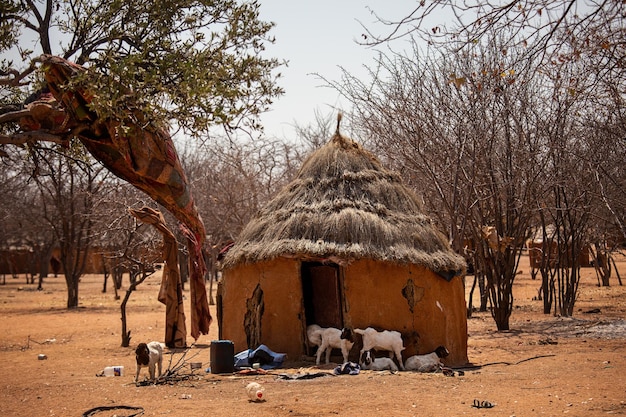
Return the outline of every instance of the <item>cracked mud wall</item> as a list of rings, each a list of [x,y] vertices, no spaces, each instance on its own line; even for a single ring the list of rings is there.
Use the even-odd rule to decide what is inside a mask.
[[[222,319],[220,325],[221,338],[233,341],[236,353],[249,348],[256,348],[260,344],[264,344],[274,351],[288,354],[288,360],[299,359],[303,349],[302,287],[300,277],[300,263],[289,258],[254,264],[242,265],[223,271],[221,294],[222,309]]]
[[[262,319],[265,308],[263,295],[263,291],[258,283],[250,298],[246,300],[246,312],[244,318],[244,330],[246,333],[247,346],[254,348],[262,344],[262,338],[261,334],[262,328]]]

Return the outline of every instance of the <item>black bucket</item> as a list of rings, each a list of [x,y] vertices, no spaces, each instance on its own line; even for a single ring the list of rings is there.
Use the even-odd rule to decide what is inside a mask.
[[[215,340],[211,342],[210,353],[210,365],[211,373],[213,374],[234,373],[234,345],[232,341],[228,340]]]

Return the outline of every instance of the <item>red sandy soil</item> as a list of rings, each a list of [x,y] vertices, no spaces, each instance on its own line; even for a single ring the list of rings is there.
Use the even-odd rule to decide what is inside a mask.
[[[102,293],[102,275],[83,276],[79,289],[80,307],[69,312],[66,308],[66,289],[63,277],[45,279],[43,291],[36,291],[36,285],[26,285],[24,277],[8,278],[6,285],[0,285],[0,314],[1,389],[0,416],[81,416],[95,407],[133,406],[142,408],[144,413],[119,409],[91,414],[98,417],[139,415],[150,416],[380,416],[559,416],[595,416],[626,413],[626,289],[613,278],[610,287],[598,287],[593,268],[584,268],[574,317],[565,318],[542,314],[542,302],[534,300],[540,283],[529,278],[528,258],[524,258],[514,289],[515,300],[510,332],[498,332],[489,313],[475,313],[469,320],[468,356],[474,368],[465,370],[464,375],[446,376],[441,373],[429,374],[363,371],[358,375],[329,376],[304,380],[284,380],[277,375],[321,371],[311,362],[287,362],[285,367],[262,375],[211,374],[204,371],[209,365],[211,341],[218,339],[215,323],[209,335],[202,336],[186,353],[166,351],[164,365],[202,361],[202,368],[192,372],[187,365],[179,370],[179,379],[166,384],[136,386],[134,382],[135,365],[134,350],[138,342],[164,339],[165,307],[156,301],[161,275],[152,276],[132,294],[127,307],[128,325],[132,332],[131,347],[121,348],[120,301],[114,299],[112,291]],[[244,388],[252,380],[265,386],[266,402],[249,402]],[[124,365],[126,373],[120,377],[97,377],[109,365]],[[490,402],[494,408],[475,408],[474,400]],[[617,262],[622,277],[626,279],[626,258]],[[48,359],[38,360],[40,354],[46,355]],[[321,369],[330,373],[332,366]],[[185,306],[189,318],[189,302]]]

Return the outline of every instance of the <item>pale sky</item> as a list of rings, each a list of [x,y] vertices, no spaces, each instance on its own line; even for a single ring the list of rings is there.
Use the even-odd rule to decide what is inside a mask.
[[[279,82],[285,91],[284,95],[274,103],[272,110],[261,117],[267,135],[281,139],[295,139],[294,123],[304,127],[314,122],[316,109],[323,117],[334,113],[334,107],[346,111],[348,105],[335,90],[323,86],[325,82],[313,74],[319,74],[330,80],[339,80],[341,73],[339,67],[343,67],[354,75],[365,74],[364,65],[372,66],[376,51],[356,43],[365,31],[360,23],[371,29],[379,28],[378,33],[386,33],[381,25],[375,25],[376,19],[371,10],[387,19],[398,19],[409,13],[417,5],[415,0],[378,1],[374,0],[260,0],[261,19],[277,23],[271,32],[276,38],[276,43],[268,48],[268,56],[289,61],[288,66],[280,68],[283,78]]]

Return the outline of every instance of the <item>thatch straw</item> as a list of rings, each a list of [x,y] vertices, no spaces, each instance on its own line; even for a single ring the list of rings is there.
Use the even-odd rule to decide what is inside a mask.
[[[421,204],[413,191],[404,185],[398,175],[383,168],[378,159],[355,142],[337,132],[327,144],[310,155],[301,168],[296,178],[271,200],[244,229],[224,260],[223,266],[228,269],[240,263],[267,260],[282,256],[303,259],[331,259],[335,262],[348,263],[352,260],[366,258],[397,263],[411,263],[421,265],[439,273],[460,272],[466,267],[463,258],[451,251],[445,238],[422,212]]]

